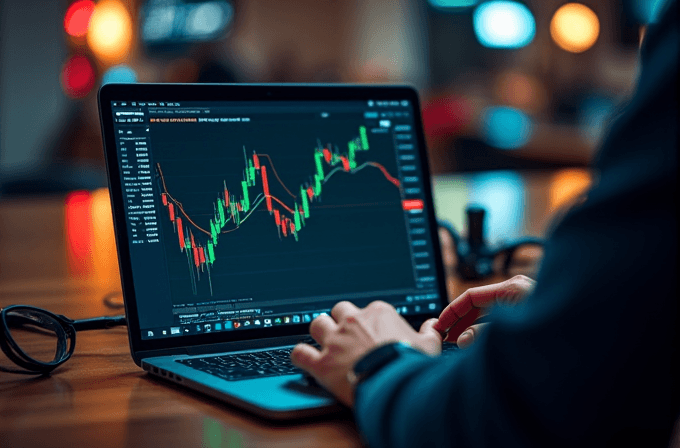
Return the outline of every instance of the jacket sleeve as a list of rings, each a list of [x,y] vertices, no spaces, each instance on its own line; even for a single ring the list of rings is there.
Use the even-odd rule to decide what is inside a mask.
[[[590,191],[586,202],[569,213],[550,235],[534,293],[519,307],[494,309],[494,320],[472,348],[451,358],[433,358],[414,352],[395,361],[358,386],[355,409],[357,424],[371,447],[594,446],[666,446],[680,409],[679,331],[677,277],[677,111],[678,47],[677,2],[672,2],[663,21],[649,31],[637,92],[628,105],[626,113],[614,122],[596,165],[600,182]]]

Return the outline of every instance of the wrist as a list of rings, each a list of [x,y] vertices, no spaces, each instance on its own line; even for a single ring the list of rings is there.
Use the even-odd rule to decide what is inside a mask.
[[[400,358],[405,351],[411,350],[410,344],[398,341],[381,345],[373,349],[361,357],[354,366],[347,374],[347,379],[354,390],[359,384],[377,373],[389,364]]]

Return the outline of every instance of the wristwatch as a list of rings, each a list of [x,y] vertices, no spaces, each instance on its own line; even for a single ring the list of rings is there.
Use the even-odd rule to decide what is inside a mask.
[[[371,351],[365,355],[355,364],[354,368],[347,373],[347,380],[354,388],[361,382],[376,373],[385,366],[402,355],[406,350],[410,350],[410,345],[404,342],[393,342],[379,347]]]

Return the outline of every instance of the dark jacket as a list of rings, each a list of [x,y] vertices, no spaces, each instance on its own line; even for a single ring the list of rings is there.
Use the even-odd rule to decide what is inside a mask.
[[[371,447],[452,447],[667,446],[680,411],[680,360],[677,273],[677,237],[678,65],[679,43],[677,2],[673,2],[658,25],[650,27],[642,51],[642,68],[636,93],[610,130],[595,167],[601,178],[584,203],[569,213],[550,235],[534,293],[519,307],[494,310],[495,319],[471,349],[449,359],[431,358],[414,351],[394,362],[360,385],[356,401],[356,420],[366,440]]]

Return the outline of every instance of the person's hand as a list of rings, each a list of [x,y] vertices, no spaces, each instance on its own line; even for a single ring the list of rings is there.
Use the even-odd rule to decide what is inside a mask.
[[[503,282],[469,289],[450,303],[442,312],[434,328],[442,334],[446,334],[445,341],[456,342],[460,348],[467,348],[472,344],[485,324],[469,325],[478,318],[485,309],[497,303],[516,303],[528,295],[534,289],[535,281],[523,275],[519,275]]]
[[[291,353],[291,359],[294,365],[308,372],[323,386],[332,393],[342,402],[351,407],[354,401],[354,390],[348,379],[347,375],[361,358],[374,348],[388,343],[401,341],[423,352],[434,355],[441,351],[441,335],[433,329],[436,319],[427,320],[417,333],[397,312],[393,306],[381,301],[376,301],[361,310],[350,302],[344,301],[335,305],[331,312],[331,316],[323,314],[314,319],[310,326],[310,334],[322,348],[321,351],[307,344],[298,344]]]

